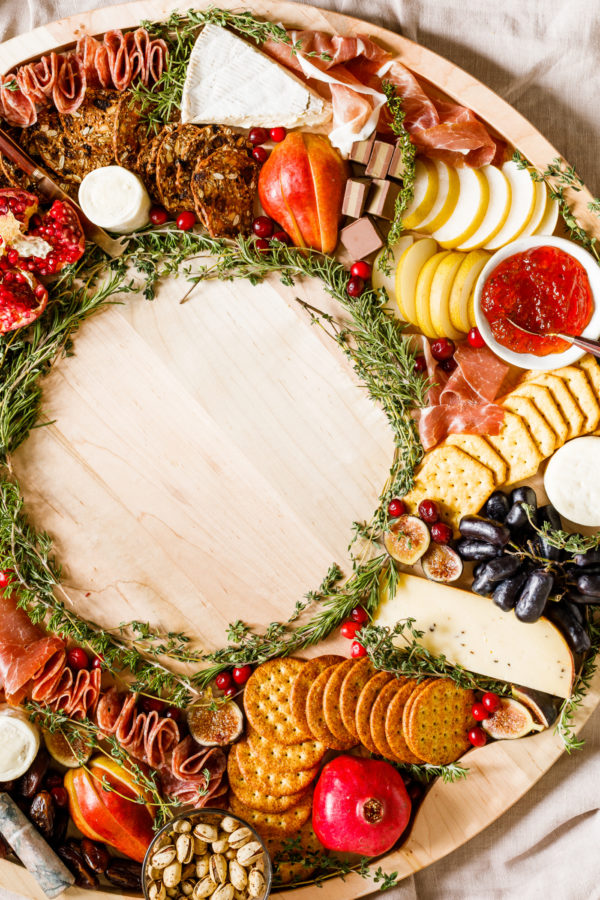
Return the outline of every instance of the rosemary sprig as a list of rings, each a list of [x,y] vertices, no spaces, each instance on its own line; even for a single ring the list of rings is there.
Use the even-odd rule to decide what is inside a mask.
[[[580,749],[584,744],[584,740],[578,737],[574,731],[574,718],[583,701],[586,694],[590,688],[592,679],[598,666],[598,655],[600,651],[600,622],[590,619],[587,626],[591,641],[591,647],[582,665],[581,670],[575,681],[570,697],[565,699],[561,705],[558,718],[553,732],[559,736],[567,753]]]

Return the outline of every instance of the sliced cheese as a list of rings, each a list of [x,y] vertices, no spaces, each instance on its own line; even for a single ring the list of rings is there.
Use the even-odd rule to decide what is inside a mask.
[[[544,618],[533,624],[519,622],[513,612],[503,612],[489,598],[411,575],[399,574],[396,596],[383,595],[374,621],[376,625],[393,627],[398,621],[410,618],[415,620],[414,627],[423,633],[420,643],[434,655],[444,655],[450,663],[460,665],[472,672],[517,684],[564,698],[570,696],[574,674],[574,660],[560,631]]]
[[[202,29],[190,56],[182,97],[181,118],[183,123],[220,124],[249,128],[254,126],[271,127],[281,126],[289,128],[321,124],[331,119],[331,104],[309,88],[298,78],[268,56],[225,28],[209,24]]]

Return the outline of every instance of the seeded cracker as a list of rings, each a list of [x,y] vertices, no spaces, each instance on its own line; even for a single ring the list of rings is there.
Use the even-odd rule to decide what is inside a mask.
[[[37,122],[26,130],[28,134],[25,149],[32,154],[39,157],[47,168],[62,180],[79,184],[88,173],[97,168],[97,163],[93,156],[91,145],[79,145],[72,138],[62,118],[53,107],[39,109]]]
[[[244,694],[244,706],[247,718],[251,726],[264,738],[271,741],[287,744],[303,743],[306,735],[297,726],[293,720],[290,701],[291,688],[296,677],[306,663],[293,657],[285,657],[270,660],[258,666],[254,671],[247,682]]]
[[[410,764],[417,764],[423,761],[408,749],[403,728],[403,715],[405,706],[417,688],[417,682],[413,679],[407,681],[397,690],[388,707],[385,720],[385,734],[388,744],[397,760]]]
[[[363,688],[359,697],[356,710],[356,725],[361,743],[372,753],[378,753],[378,749],[371,735],[370,722],[371,713],[375,702],[380,692],[385,686],[394,677],[391,673],[385,672],[378,672],[371,678]]]
[[[340,696],[340,711],[342,720],[345,727],[358,741],[359,737],[356,725],[356,708],[360,694],[364,686],[376,671],[369,659],[365,658],[355,661],[353,667],[349,670],[343,681]]]
[[[164,208],[175,218],[186,209],[179,194],[176,182],[176,166],[175,147],[177,128],[164,137],[158,149],[156,160],[156,186],[159,199]]]
[[[144,182],[149,194],[154,201],[159,202],[159,198],[156,180],[156,165],[158,153],[162,142],[174,129],[177,125],[169,123],[162,128],[157,135],[150,140],[140,151],[137,162],[138,171]]]
[[[460,687],[450,679],[430,679],[416,689],[405,707],[403,715],[403,729],[409,749],[427,763],[434,765],[444,765],[455,761],[471,746],[467,736],[470,729],[476,724],[471,712],[475,697],[474,692]]]
[[[197,163],[192,176],[191,187],[198,216],[205,224],[211,237],[233,236],[249,232],[253,218],[258,179],[258,165],[245,151],[233,148],[224,147],[217,150],[205,159],[200,159]]]
[[[191,189],[191,180],[194,169],[199,159],[206,158],[217,149],[224,146],[248,150],[250,145],[244,136],[237,134],[227,127],[214,125],[199,127],[195,125],[183,125],[178,128],[175,143],[175,174],[177,190],[185,209],[194,209],[194,200]]]
[[[348,659],[337,665],[326,685],[323,702],[326,725],[337,739],[346,742],[352,740],[355,745],[358,741],[353,734],[346,729],[342,719],[340,707],[341,688],[344,680],[349,671],[354,667],[355,659]]]
[[[313,735],[307,720],[306,703],[309,691],[317,676],[324,670],[344,660],[342,656],[330,654],[313,658],[307,661],[297,676],[292,686],[290,701],[293,719],[296,725],[305,735],[307,739],[312,739]]]
[[[308,792],[306,789],[292,794],[277,796],[267,793],[256,785],[256,783],[252,784],[245,779],[239,768],[236,752],[233,748],[229,754],[227,764],[227,771],[230,788],[237,797],[246,805],[264,812],[270,812],[274,813],[283,812],[295,806],[302,801]]]
[[[270,768],[268,763],[255,756],[247,738],[234,745],[229,753],[236,753],[236,762],[247,785],[254,787],[274,796],[285,796],[306,790],[318,774],[318,766],[302,770],[290,770],[286,772],[277,771]]]
[[[269,835],[281,836],[285,838],[299,830],[310,817],[312,805],[312,794],[308,791],[297,805],[283,812],[273,813],[266,813],[246,805],[232,792],[229,796],[229,807],[233,813],[239,816],[251,824],[263,838]]]
[[[113,144],[115,159],[118,164],[130,170],[136,170],[138,158],[141,150],[149,141],[147,126],[141,119],[141,104],[133,100],[131,92],[127,91],[121,95],[116,112],[113,135]]]
[[[340,750],[348,750],[357,743],[351,734],[346,740],[339,740],[331,731],[326,724],[324,708],[324,699],[325,687],[336,668],[332,666],[321,672],[314,682],[308,694],[306,706],[308,724],[314,737],[331,749]]]

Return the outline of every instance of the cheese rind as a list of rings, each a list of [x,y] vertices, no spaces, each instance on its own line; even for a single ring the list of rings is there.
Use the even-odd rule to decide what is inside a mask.
[[[545,618],[530,624],[520,622],[513,612],[505,612],[496,607],[492,600],[473,593],[433,582],[416,576],[399,574],[396,596],[383,595],[373,624],[392,627],[399,621],[409,618],[415,619],[414,628],[424,632],[419,642],[433,654],[445,656],[450,663],[460,665],[475,673],[521,685],[563,698],[570,696],[574,675],[573,657],[560,631]]]
[[[182,98],[181,117],[182,123],[221,124],[244,128],[282,126],[288,128],[322,124],[331,118],[331,104],[306,86],[302,81],[261,51],[225,28],[211,24],[204,26],[191,52]]]

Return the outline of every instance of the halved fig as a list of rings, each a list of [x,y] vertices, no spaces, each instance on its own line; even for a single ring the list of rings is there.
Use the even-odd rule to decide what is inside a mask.
[[[53,732],[43,729],[43,737],[47,750],[56,762],[68,768],[76,768],[84,764],[90,759],[93,749],[93,741],[82,732],[73,733],[69,732],[68,738],[61,732]]]
[[[415,516],[405,514],[389,522],[388,529],[384,535],[384,544],[391,557],[401,563],[408,566],[414,565],[424,554],[430,545],[430,535],[428,527],[422,520]]]
[[[243,715],[239,706],[232,700],[218,703],[208,703],[204,701],[190,708],[187,714],[187,722],[192,737],[200,744],[206,746],[225,746],[232,743],[241,736],[243,729]]]
[[[529,708],[537,720],[542,723],[545,728],[549,727],[554,723],[558,716],[558,709],[559,705],[556,698],[546,693],[517,685],[513,685],[512,690],[513,696],[519,701]]]
[[[482,728],[494,739],[514,739],[523,737],[533,731],[540,731],[544,729],[544,725],[535,722],[530,710],[522,703],[515,699],[502,697],[498,709],[480,723]]]
[[[454,549],[448,546],[434,543],[429,548],[421,560],[423,570],[427,578],[436,582],[449,583],[455,581],[461,576],[463,569],[463,564],[461,559]]]

